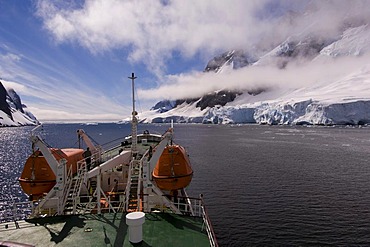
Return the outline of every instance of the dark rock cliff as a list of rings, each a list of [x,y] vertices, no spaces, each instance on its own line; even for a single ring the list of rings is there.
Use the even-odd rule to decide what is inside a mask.
[[[7,98],[8,94],[6,89],[5,88],[0,81],[0,110],[7,114],[11,120],[13,120],[12,113],[11,115],[11,110],[7,102]]]

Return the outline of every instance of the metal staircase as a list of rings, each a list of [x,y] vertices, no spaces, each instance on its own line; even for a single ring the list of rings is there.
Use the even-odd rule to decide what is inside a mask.
[[[141,202],[140,197],[141,169],[141,161],[139,160],[132,160],[130,164],[129,174],[128,179],[128,181],[126,189],[126,210],[127,212],[131,212],[140,210],[140,204]]]
[[[79,197],[83,183],[86,182],[86,163],[84,162],[78,162],[78,168],[77,173],[74,177],[69,171],[68,174],[67,183],[65,187],[67,193],[64,193],[64,198],[63,210],[64,214],[76,214],[77,212],[77,205],[79,202]]]

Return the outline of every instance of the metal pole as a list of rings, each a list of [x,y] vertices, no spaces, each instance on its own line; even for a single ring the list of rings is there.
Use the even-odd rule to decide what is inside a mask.
[[[132,97],[133,103],[132,120],[132,147],[131,145],[132,154],[135,154],[137,151],[137,119],[136,117],[137,113],[135,110],[135,99],[134,86],[134,81],[137,77],[132,73],[131,77],[127,77],[132,80]]]
[[[135,73],[132,73],[131,77],[127,77],[132,80],[132,92],[133,108],[133,115],[135,111],[135,101],[134,86],[134,81],[137,77],[133,74]]]
[[[96,191],[97,189],[97,193],[98,213],[100,216],[101,212],[101,174],[99,169],[99,173],[97,177],[97,186]]]

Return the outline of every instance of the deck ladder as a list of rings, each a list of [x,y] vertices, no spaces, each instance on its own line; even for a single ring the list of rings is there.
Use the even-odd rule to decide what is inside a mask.
[[[78,162],[78,168],[76,176],[73,176],[70,171],[68,174],[69,176],[67,180],[68,182],[68,186],[66,186],[66,189],[67,193],[65,193],[64,204],[63,206],[64,210],[63,210],[65,214],[76,214],[77,206],[79,197],[83,183],[86,181],[86,164],[83,160],[83,162]]]
[[[140,193],[139,188],[140,177],[141,171],[140,161],[138,160],[132,160],[130,163],[129,174],[128,181],[126,189],[126,210],[127,212],[138,211],[139,209],[139,199],[140,199],[138,195]]]

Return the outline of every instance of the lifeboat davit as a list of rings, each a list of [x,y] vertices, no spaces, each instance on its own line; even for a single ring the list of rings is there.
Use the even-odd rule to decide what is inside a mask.
[[[163,190],[171,191],[180,189],[184,188],[190,184],[192,178],[193,172],[191,167],[190,162],[185,150],[182,146],[176,145],[168,145],[163,151],[153,171],[152,175],[157,185],[157,187]]]
[[[21,186],[24,192],[29,196],[30,200],[36,200],[44,195],[44,193],[48,193],[56,184],[56,176],[47,162],[47,161],[41,152],[37,150],[28,158],[25,164],[23,171],[19,180]],[[77,162],[83,159],[83,149],[76,149],[72,148],[68,149],[61,149],[51,148],[50,150],[54,157],[58,161],[64,158],[67,162],[67,172],[72,166],[72,172],[74,175],[77,171]]]

